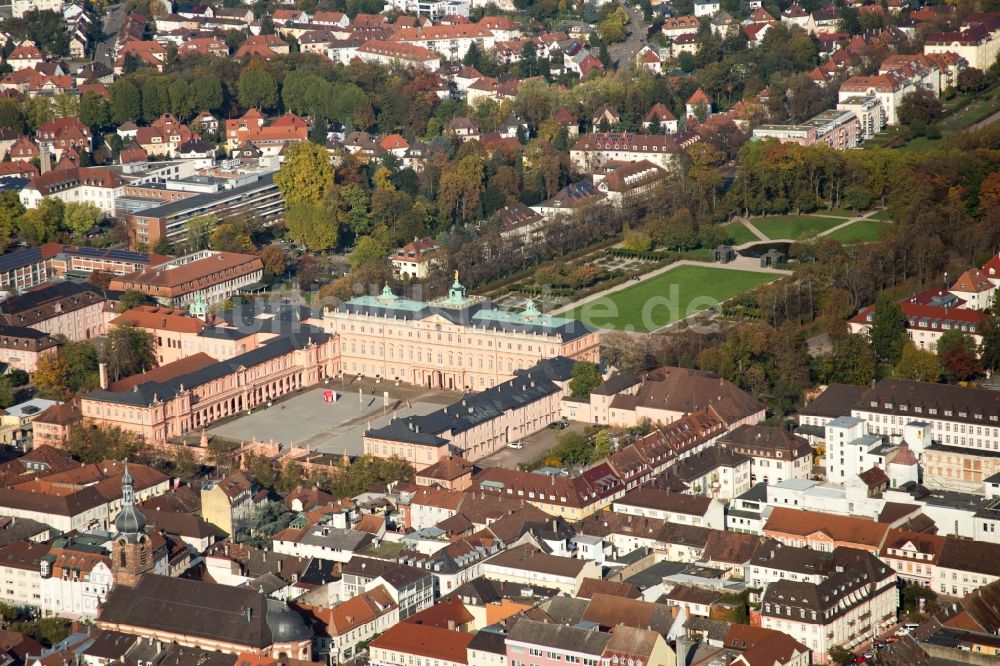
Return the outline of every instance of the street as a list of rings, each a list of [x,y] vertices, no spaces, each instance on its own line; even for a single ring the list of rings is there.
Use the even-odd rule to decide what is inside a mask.
[[[124,3],[108,7],[108,11],[104,18],[103,33],[101,41],[96,45],[94,58],[95,62],[100,62],[113,69],[114,65],[113,56],[115,43],[122,27],[126,16]]]
[[[477,462],[480,467],[497,467],[511,469],[516,469],[519,464],[532,462],[538,459],[547,451],[556,445],[558,439],[562,434],[570,431],[583,433],[588,424],[577,422],[570,422],[566,429],[547,428],[528,437],[523,440],[524,448],[520,449],[505,448]]]
[[[628,26],[629,35],[624,42],[610,45],[608,51],[612,61],[618,69],[626,65],[633,60],[635,56],[647,43],[647,27],[643,19],[643,13],[640,7],[633,6],[626,9],[630,19]]]

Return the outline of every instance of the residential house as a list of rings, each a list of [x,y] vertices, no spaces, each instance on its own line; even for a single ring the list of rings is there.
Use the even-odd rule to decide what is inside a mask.
[[[523,585],[539,585],[556,589],[571,595],[575,595],[586,578],[600,577],[600,568],[595,562],[547,554],[530,545],[525,545],[511,548],[492,557],[483,563],[483,575],[488,579]]]
[[[640,488],[626,493],[622,498],[614,502],[614,511],[636,516],[661,519],[676,523],[718,529],[725,529],[724,504],[705,496],[670,492],[651,488]]]
[[[751,482],[777,483],[792,478],[808,478],[812,471],[813,453],[812,448],[806,440],[780,428],[757,425],[743,425],[719,437],[719,443],[737,453],[747,456],[751,459]]]
[[[236,541],[247,535],[254,507],[252,482],[242,471],[236,471],[217,481],[210,481],[203,485],[201,492],[202,516],[208,522],[217,526]]]

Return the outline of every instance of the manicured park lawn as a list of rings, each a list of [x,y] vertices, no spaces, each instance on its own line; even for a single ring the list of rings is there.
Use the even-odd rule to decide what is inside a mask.
[[[779,277],[773,274],[697,266],[678,266],[656,277],[603,297],[579,307],[564,316],[573,317],[589,325],[602,329],[650,332],[715,305]]]
[[[786,216],[772,216],[750,219],[751,223],[766,236],[770,239],[800,240],[812,237],[843,222],[839,219],[826,217],[784,215]]]
[[[855,211],[837,207],[828,210],[821,208],[813,213],[814,215],[821,216],[851,218],[859,215]]]
[[[847,226],[837,230],[826,236],[845,244],[874,242],[881,239],[889,227],[889,223],[873,220],[859,220]]]
[[[892,217],[891,212],[887,209],[883,209],[871,215],[868,219],[874,220],[885,221],[891,221]]]
[[[723,229],[731,240],[733,245],[738,245],[757,240],[757,237],[743,224],[739,222],[733,222],[721,225],[722,231]]]

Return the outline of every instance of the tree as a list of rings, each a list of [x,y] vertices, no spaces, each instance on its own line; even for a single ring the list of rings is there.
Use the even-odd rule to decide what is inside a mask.
[[[271,75],[265,70],[258,67],[244,68],[239,78],[237,86],[237,97],[240,105],[245,109],[256,108],[263,110],[271,110],[276,106],[278,99],[277,85]]]
[[[867,385],[875,378],[877,369],[875,354],[871,346],[860,335],[840,335],[834,340],[832,352],[821,356],[818,360],[818,372],[820,381],[827,384],[834,383],[842,383],[858,385]]]
[[[843,665],[852,664],[855,658],[855,655],[841,646],[837,645],[830,648],[829,653],[830,659],[835,663]]]
[[[194,80],[190,85],[188,93],[190,98],[192,107],[197,110],[203,110],[216,111],[222,107],[224,98],[222,86],[218,77],[210,75],[205,75]]]
[[[956,86],[958,90],[965,93],[974,92],[981,90],[985,87],[986,79],[984,72],[976,67],[970,67],[961,70],[957,76]]]
[[[644,252],[650,250],[652,244],[652,240],[648,234],[642,231],[636,230],[628,230],[624,235],[622,244],[622,248],[626,250],[638,252]]]
[[[902,350],[899,362],[895,366],[893,375],[900,378],[926,382],[936,382],[940,377],[940,366],[937,356],[932,352],[918,349],[912,342],[907,342]]]
[[[142,102],[141,95],[137,87],[128,78],[120,78],[109,85],[111,119],[114,124],[120,125],[128,121],[140,118],[142,113]]]
[[[387,261],[388,255],[388,249],[374,237],[368,236],[359,239],[354,249],[349,257],[349,261],[352,271],[367,264],[379,263],[383,264]]]
[[[213,214],[209,213],[192,217],[184,224],[187,232],[188,246],[191,251],[195,251],[208,248],[210,239],[212,233],[219,223],[218,218]]]
[[[42,397],[60,400],[65,400],[79,392],[95,388],[98,383],[98,359],[96,349],[91,343],[68,341],[61,346],[56,354],[48,354],[40,357],[34,376],[34,382]]]
[[[244,215],[238,215],[228,218],[217,226],[210,236],[209,245],[212,250],[242,253],[251,253],[257,250],[253,240],[254,228],[250,218]]]
[[[940,118],[943,114],[943,109],[940,101],[935,93],[922,87],[903,96],[897,108],[897,115],[900,123],[910,126],[919,133],[924,131],[930,123]]]
[[[148,78],[143,85],[141,94],[144,119],[148,122],[152,122],[168,111],[170,107],[169,86],[169,79],[162,76]]]
[[[908,322],[899,304],[886,294],[882,294],[876,302],[870,333],[870,337],[873,348],[878,359],[894,364],[900,360],[903,348],[908,339],[907,332]]]
[[[200,466],[195,459],[189,447],[185,446],[176,446],[171,462],[174,474],[178,477],[187,480],[189,480],[197,476],[200,470]]]
[[[123,430],[119,426],[105,427],[100,427],[77,424],[70,427],[67,440],[67,451],[82,462],[88,464],[92,464],[107,460],[122,460],[135,459],[142,449],[142,442],[136,434]]]
[[[245,542],[258,548],[267,549],[271,546],[271,537],[278,532],[288,527],[295,516],[282,502],[267,501],[257,506],[250,520],[250,538]]]
[[[9,377],[5,376],[0,377],[0,408],[6,409],[15,403],[15,394],[13,382]]]
[[[25,210],[18,197],[18,192],[11,190],[0,192],[0,251],[6,249],[11,237],[17,228],[20,216],[24,214]]]
[[[307,200],[303,200],[288,207],[286,211],[285,222],[289,235],[293,240],[314,251],[324,251],[336,246],[338,242],[339,232],[337,225],[330,213],[320,205]]]
[[[174,116],[183,121],[196,110],[190,92],[190,86],[186,80],[180,78],[176,78],[170,81],[168,88],[169,110]]]
[[[123,323],[113,327],[108,333],[103,349],[103,360],[107,364],[109,376],[114,381],[148,370],[156,365],[153,335],[131,323]]]
[[[263,271],[265,279],[271,279],[279,277],[285,273],[287,265],[287,258],[285,252],[279,247],[271,245],[261,249],[258,253],[263,265]]]
[[[2,99],[0,102],[0,128],[9,128],[19,132],[24,132],[27,128],[27,124],[24,112],[18,100],[14,99]]]
[[[318,145],[325,146],[327,141],[327,137],[328,127],[326,121],[320,117],[315,117],[313,126],[308,133],[309,141]]]
[[[11,630],[19,632],[36,639],[44,645],[50,647],[65,640],[70,635],[70,622],[60,617],[48,617],[30,621],[14,622],[7,627]]]
[[[568,431],[558,436],[557,445],[550,451],[551,455],[558,459],[560,465],[568,465],[583,464],[589,461],[592,450],[587,438],[583,434],[575,432]]]
[[[149,304],[151,304],[151,299],[145,294],[138,290],[131,289],[123,291],[118,301],[117,310],[119,313],[123,313],[134,308]]]
[[[300,288],[305,291],[310,289],[312,285],[316,280],[319,272],[318,262],[313,255],[307,253],[302,256],[297,263],[296,270]]]
[[[325,147],[307,142],[298,142],[287,148],[285,160],[273,178],[282,195],[287,208],[303,201],[317,205],[322,203],[325,195],[333,184],[334,173]]]
[[[46,197],[34,208],[28,210],[20,216],[17,222],[18,235],[21,240],[29,245],[38,245],[53,238],[62,226],[64,219],[65,203],[60,199],[53,197]]]
[[[975,343],[970,336],[956,329],[949,329],[943,333],[936,343],[936,350],[942,368],[948,377],[957,381],[965,381],[977,375],[981,370]]]
[[[574,364],[572,371],[572,378],[569,385],[573,397],[585,397],[589,396],[592,390],[602,383],[602,378],[597,365],[591,362],[583,361],[579,361]]]
[[[924,608],[927,611],[927,604],[937,602],[938,594],[931,589],[918,584],[911,583],[904,587],[902,593],[901,605],[904,612],[910,613],[919,611],[921,607],[919,600],[923,599],[925,603]]]
[[[629,18],[625,9],[620,6],[615,6],[614,10],[610,11],[607,15],[598,25],[597,30],[601,38],[601,44],[621,42],[625,40]]]
[[[93,204],[88,202],[81,203],[71,202],[65,205],[63,220],[63,226],[75,236],[80,237],[99,224],[104,220],[104,214],[102,210]]]
[[[608,429],[602,429],[595,434],[592,441],[593,445],[593,449],[590,456],[589,463],[595,463],[608,457],[614,452],[614,444],[611,433]]]
[[[994,371],[1000,369],[1000,321],[995,316],[987,315],[979,327],[978,333],[983,339],[980,351],[980,360],[982,368]]]
[[[82,122],[93,130],[97,130],[109,126],[112,118],[111,107],[108,101],[104,97],[92,92],[87,92],[80,98],[79,117],[80,121]]]
[[[480,204],[484,188],[483,184],[484,166],[482,158],[472,153],[460,159],[457,164],[443,173],[439,185],[438,202],[441,214],[456,221],[470,222],[475,218]]]
[[[266,488],[274,488],[276,478],[275,473],[271,459],[264,456],[260,456],[251,451],[244,455],[243,466],[247,473],[253,481]]]

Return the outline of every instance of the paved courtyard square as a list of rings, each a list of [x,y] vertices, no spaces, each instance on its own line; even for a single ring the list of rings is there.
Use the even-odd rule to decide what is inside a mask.
[[[432,391],[418,387],[404,385],[397,387],[392,384],[376,384],[371,380],[342,386],[340,380],[332,380],[328,386],[315,387],[276,402],[270,408],[262,408],[208,428],[207,433],[239,441],[267,441],[273,438],[286,449],[293,444],[324,452],[342,453],[346,450],[350,456],[362,455],[363,451],[361,436],[370,423],[373,428],[387,425],[395,413],[397,417],[433,412],[454,401],[458,394]],[[341,396],[333,403],[324,402],[325,390],[334,390]],[[384,408],[383,391],[389,392],[388,407]]]

